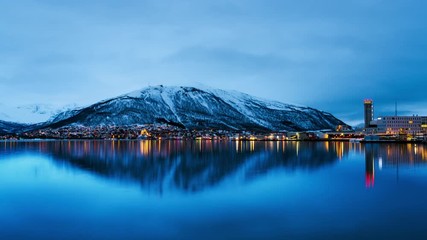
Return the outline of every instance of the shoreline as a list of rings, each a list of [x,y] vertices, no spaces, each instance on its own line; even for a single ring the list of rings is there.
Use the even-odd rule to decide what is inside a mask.
[[[278,139],[240,139],[238,140],[230,138],[231,139],[197,139],[193,138],[171,139],[166,138],[156,139],[120,139],[86,138],[31,138],[33,139],[27,138],[29,139],[0,139],[0,142],[42,142],[65,141],[107,141],[116,142],[121,141],[125,142],[153,141],[179,141],[210,142],[272,142],[345,142],[357,144],[385,143],[393,143],[406,144],[410,143],[417,144],[427,144],[427,141],[417,140],[408,141],[398,140],[381,140],[369,141],[363,140],[355,141],[351,141],[351,139],[316,139],[312,140]]]

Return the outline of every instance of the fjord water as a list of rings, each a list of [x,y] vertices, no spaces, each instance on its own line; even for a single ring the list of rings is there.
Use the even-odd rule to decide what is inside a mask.
[[[12,142],[0,142],[0,239],[332,239],[372,239],[376,238],[403,239],[426,238],[427,232],[424,221],[427,217],[427,146],[418,144],[359,144],[339,142],[239,142],[217,141],[46,141]]]

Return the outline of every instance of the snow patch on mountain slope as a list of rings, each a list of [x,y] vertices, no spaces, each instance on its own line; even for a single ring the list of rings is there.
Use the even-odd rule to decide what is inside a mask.
[[[258,100],[254,98],[249,95],[239,92],[235,91],[227,91],[216,89],[207,89],[204,91],[210,91],[211,93],[225,101],[228,104],[232,106],[236,109],[242,114],[249,118],[253,122],[264,126],[271,127],[270,123],[261,120],[255,115],[254,111],[251,110],[247,104],[251,101],[256,100],[254,101]]]
[[[173,89],[169,89],[165,91],[161,91],[161,95],[162,99],[168,106],[171,111],[175,116],[179,123],[180,122],[181,124],[181,120],[179,116],[176,111],[175,105],[171,98],[174,94],[174,92],[170,91]]]

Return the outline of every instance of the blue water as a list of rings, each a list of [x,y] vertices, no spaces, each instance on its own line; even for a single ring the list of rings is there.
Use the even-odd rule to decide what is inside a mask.
[[[405,144],[354,144],[337,142],[254,142],[177,141],[35,141],[31,142],[0,142],[0,239],[379,239],[426,239],[427,197],[427,145]]]

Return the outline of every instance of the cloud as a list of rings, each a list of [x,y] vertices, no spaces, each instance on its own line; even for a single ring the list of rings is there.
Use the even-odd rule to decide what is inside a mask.
[[[389,114],[389,107],[397,101],[408,106],[408,111],[427,115],[425,110],[424,90],[427,86],[427,31],[424,26],[427,16],[423,13],[427,3],[416,1],[374,1],[370,0],[346,1],[333,0],[321,1],[310,0],[298,1],[262,1],[220,0],[211,2],[191,0],[179,1],[110,1],[106,0],[84,1],[23,0],[18,2],[10,1],[0,3],[0,71],[1,103],[28,104],[36,101],[63,105],[69,103],[87,104],[154,84],[177,85],[188,85],[196,82],[219,88],[240,90],[260,97],[309,105],[332,113],[346,120],[362,119],[361,102],[364,98],[373,98],[378,104],[379,113]]]

